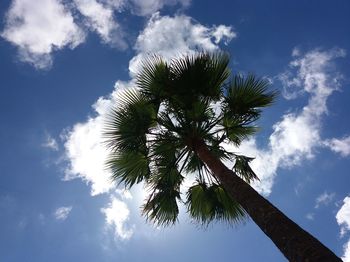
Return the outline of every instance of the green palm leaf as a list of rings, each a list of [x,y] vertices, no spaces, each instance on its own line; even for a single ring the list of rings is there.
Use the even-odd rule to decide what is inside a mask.
[[[173,87],[172,100],[182,104],[184,108],[191,107],[193,101],[200,97],[204,97],[211,100],[216,101],[219,99],[222,93],[221,85],[225,82],[229,75],[228,62],[229,64],[229,56],[224,53],[209,54],[207,53],[203,53],[193,56],[187,56],[181,59],[173,60],[170,66],[171,70],[172,86]]]
[[[155,125],[155,110],[153,105],[142,95],[137,90],[133,89],[124,91],[121,95],[121,103],[114,109],[112,109],[107,117],[103,134],[106,144],[112,151],[125,150],[140,150],[144,152],[146,151],[146,135],[149,129],[150,128]]]
[[[111,154],[106,162],[106,167],[111,170],[112,175],[112,179],[117,181],[120,183],[124,183],[125,187],[131,188],[135,183],[138,183],[147,178],[149,178],[150,174],[149,164],[149,160],[146,155],[140,152],[136,151],[132,151],[128,152],[127,151],[119,153]]]
[[[225,97],[224,102],[225,111],[228,116],[237,120],[242,124],[249,124],[256,120],[260,116],[262,107],[266,107],[272,104],[275,99],[277,94],[276,91],[268,91],[269,83],[266,79],[258,79],[253,75],[248,75],[246,78],[241,75],[236,75],[228,88],[227,93]]]
[[[237,145],[243,140],[255,133],[257,130],[256,126],[252,125],[260,116],[262,107],[266,107],[272,104],[276,97],[277,93],[276,91],[268,91],[269,81],[262,79],[258,79],[252,75],[245,77],[241,75],[236,75],[228,87],[223,103],[223,117],[221,123],[226,134],[227,139]]]
[[[237,175],[238,175],[247,182],[249,183],[253,180],[259,180],[259,179],[255,173],[251,168],[249,164],[254,158],[247,157],[242,155],[236,155],[235,158],[235,164],[233,168]]]
[[[158,56],[154,55],[143,60],[142,64],[142,68],[141,72],[137,75],[136,80],[136,84],[140,91],[150,99],[154,104],[158,106],[162,101],[168,97],[169,89],[170,73],[169,68],[166,62],[162,60],[162,58]]]
[[[150,196],[145,204],[143,205],[142,210],[143,215],[145,215],[148,220],[160,226],[166,226],[176,223],[179,212],[178,204],[176,199],[179,198],[179,193],[175,191],[169,190],[164,190],[155,193]]]
[[[178,171],[174,165],[169,164],[169,165],[158,166],[157,170],[154,171],[151,176],[148,180],[147,183],[153,192],[148,198],[148,199],[142,208],[143,212],[147,219],[159,225],[166,225],[173,224],[177,221],[177,217],[179,212],[177,201],[178,198],[180,201],[180,186],[184,178]]]
[[[226,222],[230,224],[240,222],[246,220],[246,214],[243,208],[227,194],[223,187],[217,184],[213,184],[209,186],[206,183],[200,182],[190,188],[187,194],[187,203],[188,211],[192,218],[196,221],[204,225],[206,225],[214,220],[222,221]]]

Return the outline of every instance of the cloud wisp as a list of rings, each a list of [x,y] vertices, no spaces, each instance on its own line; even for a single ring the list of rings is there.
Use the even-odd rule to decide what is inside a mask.
[[[53,151],[57,151],[59,150],[59,146],[55,138],[54,138],[48,133],[46,133],[45,137],[45,141],[46,142],[42,143],[42,147],[49,149]]]
[[[350,155],[350,136],[346,136],[342,138],[336,138],[328,139],[324,141],[324,145],[334,152],[339,153],[342,157],[346,157]]]
[[[316,208],[316,209],[322,206],[322,205],[325,206],[329,205],[333,200],[335,196],[335,193],[329,193],[325,191],[325,192],[318,196],[315,201],[315,205],[314,208]]]
[[[314,220],[315,216],[315,214],[313,213],[307,213],[305,217],[309,220]]]
[[[63,221],[67,219],[69,215],[72,210],[72,206],[62,206],[64,207],[60,207],[55,210],[54,215],[55,219],[58,220],[59,220]]]
[[[184,8],[189,6],[190,4],[190,0],[131,0],[129,4],[129,7],[132,11],[134,13],[141,16],[147,16],[151,15],[161,9],[165,6],[170,6],[179,5]]]

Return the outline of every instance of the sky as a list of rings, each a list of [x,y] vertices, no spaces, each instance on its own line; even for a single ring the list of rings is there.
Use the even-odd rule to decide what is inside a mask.
[[[132,87],[142,59],[154,52],[168,60],[203,50],[212,52],[222,50],[231,54],[230,67],[233,73],[253,73],[270,81],[272,87],[280,92],[276,103],[265,111],[258,123],[262,128],[256,135],[242,143],[238,152],[255,158],[251,165],[261,180],[252,186],[288,216],[316,237],[345,261],[350,261],[350,121],[350,87],[350,4],[347,0],[328,1],[324,0],[292,1],[225,0],[220,1],[176,0],[1,0],[0,5],[0,123],[0,261],[179,261],[286,261],[279,251],[251,220],[235,226],[214,223],[205,228],[193,222],[182,206],[178,222],[169,228],[159,228],[146,221],[139,211],[146,194],[141,184],[129,190],[112,182],[104,164],[107,153],[101,142],[101,128],[108,108],[117,102],[121,90]]]

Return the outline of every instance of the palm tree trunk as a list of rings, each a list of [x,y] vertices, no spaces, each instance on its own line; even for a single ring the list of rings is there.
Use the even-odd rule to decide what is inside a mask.
[[[286,216],[266,199],[257,192],[248,184],[236,175],[233,171],[229,169],[218,159],[210,152],[204,141],[198,140],[193,143],[193,148],[200,159],[206,164],[233,199],[235,199],[246,211],[252,219],[273,242],[289,261],[302,262],[306,261],[311,262],[322,262],[343,261],[319,241]]]

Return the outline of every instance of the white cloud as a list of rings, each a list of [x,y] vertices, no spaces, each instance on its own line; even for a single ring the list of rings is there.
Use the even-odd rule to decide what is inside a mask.
[[[122,26],[117,20],[115,16],[117,14],[129,10],[138,15],[150,15],[166,6],[180,6],[185,7],[190,4],[190,0],[78,0],[43,0],[39,1],[23,0],[13,0],[10,7],[5,16],[5,26],[0,35],[12,44],[18,47],[18,54],[20,61],[29,63],[38,69],[47,69],[51,67],[52,63],[52,53],[67,47],[73,49],[85,41],[87,32],[94,31],[99,35],[103,42],[111,46],[124,50],[127,46],[125,33]],[[215,38],[217,42],[221,37],[226,38],[228,28],[222,27],[218,27]],[[77,24],[81,25],[86,24],[85,30],[83,29]]]
[[[350,155],[350,136],[348,136],[340,139],[336,138],[325,140],[324,143],[325,146],[330,148],[333,151],[340,154],[341,156],[345,157]]]
[[[159,13],[155,13],[150,19],[145,29],[140,34],[137,39],[136,43],[134,47],[138,54],[129,62],[129,69],[132,77],[138,72],[140,63],[147,55],[155,53],[160,55],[164,58],[169,60],[181,55],[194,53],[195,51],[200,50],[214,51],[219,49],[218,43],[222,41],[227,43],[237,35],[230,26],[221,25],[217,26],[207,27],[195,22],[189,16],[181,15],[172,17],[168,16],[160,16]]]
[[[110,190],[115,189],[115,184],[111,179],[111,173],[106,169],[105,164],[108,153],[104,144],[103,145],[102,130],[104,121],[107,111],[116,100],[117,102],[120,91],[132,86],[132,82],[117,81],[115,84],[115,89],[108,97],[100,97],[92,107],[96,113],[96,117],[89,117],[87,121],[83,123],[76,123],[71,130],[62,135],[63,139],[65,141],[64,145],[66,153],[66,158],[69,162],[69,166],[66,170],[64,180],[81,179],[91,186],[91,195],[94,196],[99,194],[108,193]],[[121,193],[123,191],[117,191],[117,193]]]
[[[120,200],[115,197],[111,197],[111,202],[109,203],[107,207],[101,209],[101,212],[104,213],[105,217],[106,224],[107,226],[112,228],[114,231],[115,236],[121,238],[119,239],[125,240],[130,239],[130,238],[133,234],[133,229],[131,228],[126,228],[126,224],[129,219],[129,216],[130,212],[127,206],[124,202]]]
[[[95,195],[107,192],[115,186],[110,179],[110,174],[105,167],[105,160],[107,152],[102,143],[101,135],[102,131],[101,129],[103,120],[102,116],[98,116],[95,118],[89,118],[88,122],[76,124],[70,132],[66,136],[65,148],[66,150],[66,155],[70,162],[70,164],[65,175],[65,180],[70,180],[75,178],[79,178],[91,185],[91,194]]]
[[[57,141],[53,138],[50,134],[46,133],[45,142],[41,145],[44,147],[50,149],[54,151],[58,151],[59,149]]]
[[[341,257],[344,262],[350,262],[350,238],[349,240],[344,246],[344,255]]]
[[[237,37],[237,33],[233,31],[231,26],[220,25],[218,26],[214,26],[212,30],[212,36],[213,34],[215,44],[219,44],[222,40],[226,45],[234,38]]]
[[[123,199],[127,199],[129,200],[133,198],[132,195],[129,190],[125,189],[116,189],[116,193]]]
[[[62,221],[66,220],[72,209],[72,206],[63,207],[65,206],[58,208],[57,208],[54,213],[55,218],[58,220],[62,220]]]
[[[350,231],[350,196],[344,197],[343,204],[339,210],[336,215],[336,219],[338,224],[340,227],[340,236],[343,237],[346,233]],[[344,246],[344,253],[342,257],[342,258],[344,262],[350,262],[350,238],[347,243]]]
[[[105,43],[124,49],[128,46],[127,45],[124,39],[122,30],[120,26],[114,18],[114,10],[122,7],[121,3],[115,1],[113,2],[109,1],[109,5],[105,5],[95,0],[74,0],[75,5],[81,14],[86,17],[87,24],[92,30],[97,32]]]
[[[277,169],[281,167],[288,168],[298,165],[304,160],[313,158],[315,153],[315,149],[323,145],[320,135],[322,125],[322,118],[327,112],[327,108],[326,103],[327,99],[334,91],[339,89],[339,84],[340,74],[335,71],[333,61],[336,58],[345,56],[345,50],[335,48],[327,51],[313,50],[307,53],[303,56],[298,55],[290,64],[289,70],[279,76],[282,82],[284,87],[289,89],[288,98],[295,97],[301,94],[307,94],[309,97],[307,104],[300,110],[293,112],[289,112],[282,116],[282,120],[273,125],[273,132],[269,138],[269,143],[267,148],[258,148],[256,144],[256,138],[244,141],[239,150],[246,154],[257,158],[251,163],[254,170],[255,170],[261,181],[254,184],[254,187],[260,192],[266,195],[270,193],[272,188]]]
[[[344,198],[342,207],[339,210],[336,215],[336,219],[341,228],[341,236],[344,236],[346,232],[350,231],[350,196],[348,196]]]
[[[335,196],[335,193],[329,193],[325,192],[323,193],[316,198],[315,203],[315,208],[319,208],[322,205],[326,205],[330,204],[333,200]]]
[[[11,5],[5,17],[5,27],[1,35],[5,39],[18,47],[20,60],[32,64],[38,69],[42,69],[50,67],[52,63],[51,53],[55,50],[67,47],[74,48],[84,41],[85,37],[84,33],[75,23],[72,15],[62,3],[60,0],[43,0],[39,1],[23,0],[14,0]]]

